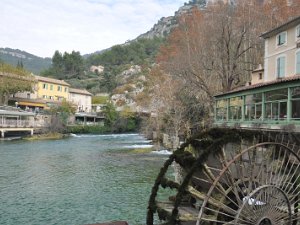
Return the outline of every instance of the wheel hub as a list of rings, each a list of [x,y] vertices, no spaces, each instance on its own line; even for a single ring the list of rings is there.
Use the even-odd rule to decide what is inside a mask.
[[[272,225],[272,223],[270,219],[266,218],[262,219],[259,224],[260,225]]]

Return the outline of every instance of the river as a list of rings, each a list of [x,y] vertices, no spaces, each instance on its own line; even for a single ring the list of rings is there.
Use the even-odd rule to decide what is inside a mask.
[[[135,134],[122,134],[118,135],[76,135],[62,140],[40,141],[0,141],[0,225],[79,225],[116,220],[127,220],[130,225],[145,224],[147,204],[153,182],[168,155],[150,153],[136,153],[131,150],[138,148],[142,148],[151,146],[149,142],[139,135]]]

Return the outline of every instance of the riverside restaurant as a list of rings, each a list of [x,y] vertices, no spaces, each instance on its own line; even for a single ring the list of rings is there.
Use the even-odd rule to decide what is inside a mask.
[[[276,80],[242,87],[238,89],[223,94],[215,95],[215,126],[223,126],[258,129],[283,130],[289,129],[293,131],[300,132],[300,76],[291,76],[293,77],[279,78]]]

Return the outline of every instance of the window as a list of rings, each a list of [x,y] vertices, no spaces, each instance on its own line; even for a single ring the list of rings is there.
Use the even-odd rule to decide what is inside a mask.
[[[64,98],[65,97],[57,96],[56,97],[58,101],[62,101]]]
[[[68,88],[66,87],[65,86],[64,92],[67,92]]]
[[[300,52],[299,50],[296,54],[296,74],[300,74]]]
[[[30,93],[27,93],[27,99],[30,99]]]
[[[283,32],[277,35],[277,46],[279,46],[285,44],[286,44],[287,38],[287,32]]]
[[[44,83],[43,85],[43,89],[48,89],[48,84]]]
[[[53,85],[51,83],[50,88],[50,90],[53,90]]]
[[[43,98],[46,99],[47,99],[47,95],[43,95]]]
[[[259,73],[259,80],[262,80],[262,73]]]
[[[225,120],[226,122],[227,118],[227,99],[223,99],[225,100],[218,100],[216,104],[216,118],[218,121],[223,120],[221,121]]]
[[[299,24],[296,28],[296,38],[299,39],[300,37],[300,26]]]
[[[267,101],[284,100],[288,98],[288,89],[284,88],[285,89],[282,89],[266,92],[266,101]]]
[[[288,93],[288,89],[284,88],[286,89],[282,89],[266,92],[265,97],[266,95],[266,100],[265,107],[266,111],[265,115],[265,119],[276,120],[285,120],[287,117],[287,105]]]
[[[276,64],[277,72],[277,77],[280,78],[284,77],[285,75],[285,57],[283,56],[279,57],[277,59],[277,66]]]
[[[237,97],[230,98],[229,116],[229,119],[234,120],[238,120],[242,119],[242,113],[243,97],[241,96]]]
[[[53,96],[49,96],[49,99],[54,100],[54,97]]]
[[[295,88],[291,88],[292,107],[292,119],[294,119],[299,120],[300,118],[300,87],[293,87]]]
[[[260,93],[256,93],[258,94],[248,95],[245,98],[245,120],[261,120],[262,112],[262,94]]]
[[[57,89],[57,91],[62,91],[62,87],[60,86],[58,86]]]

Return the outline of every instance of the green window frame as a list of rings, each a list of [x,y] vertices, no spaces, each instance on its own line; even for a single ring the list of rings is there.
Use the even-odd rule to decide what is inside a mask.
[[[285,72],[286,58],[285,56],[282,56],[278,57],[276,61],[277,75],[278,78],[282,78],[285,77]]]
[[[300,26],[299,24],[296,28],[296,38],[300,38]]]
[[[296,54],[296,74],[300,74],[300,52],[299,50]]]
[[[245,119],[246,121],[257,120],[262,120],[262,93],[254,93],[256,94],[246,95],[245,98],[245,104],[244,109]]]
[[[227,99],[223,99],[221,100],[217,100],[216,103],[216,120],[219,121],[227,121],[228,117],[227,119],[227,109],[228,101]]]
[[[286,120],[287,118],[288,92],[288,88],[284,88],[282,89],[269,91],[265,93],[266,102],[265,103],[265,120]]]
[[[294,120],[300,120],[300,85],[299,87],[295,87],[291,88],[291,119]]]
[[[230,97],[229,104],[229,120],[233,120],[237,121],[242,120],[242,114],[243,100],[243,96],[239,96],[231,98]]]
[[[285,32],[287,31],[283,32],[277,35],[277,45],[279,46],[284,45],[287,41],[287,32]]]

